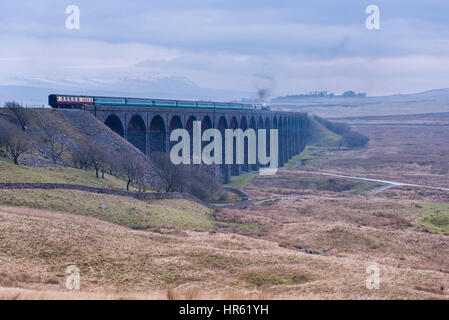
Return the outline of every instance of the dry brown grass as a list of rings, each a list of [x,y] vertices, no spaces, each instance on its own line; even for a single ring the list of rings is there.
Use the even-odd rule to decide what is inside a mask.
[[[265,240],[231,234],[186,231],[187,236],[165,235],[141,231],[136,231],[91,218],[29,209],[0,207],[0,254],[2,281],[0,296],[5,299],[308,299],[359,298],[363,299],[394,298],[446,298],[444,294],[415,289],[430,287],[434,284],[441,284],[446,288],[447,270],[439,271],[430,264],[417,266],[419,261],[414,264],[412,255],[418,246],[425,243],[434,235],[419,233],[425,236],[415,240],[417,244],[401,251],[404,260],[399,260],[398,252],[393,255],[375,254],[375,249],[366,250],[364,231],[350,228],[342,222],[335,222],[342,227],[323,226],[317,232],[328,230],[339,230],[336,234],[331,232],[323,241],[303,232],[310,227],[318,227],[319,223],[311,221],[306,225],[290,223],[280,229],[282,236],[292,241],[296,239],[318,247],[335,242],[336,247],[331,250],[334,256],[312,255],[280,247],[272,234],[268,234]],[[374,262],[378,263],[382,271],[382,288],[379,292],[365,289],[365,267]],[[78,265],[81,270],[81,292],[72,292],[64,289],[65,267],[71,264]],[[261,285],[258,289],[247,275],[263,274]],[[353,248],[349,246],[354,235],[359,237]],[[292,203],[281,201],[279,207],[285,209]],[[444,243],[438,242],[441,249]]]
[[[8,288],[0,287],[0,300],[150,300],[163,299],[163,295],[162,292],[141,293],[133,292],[128,293],[108,292],[103,292],[99,290],[95,292],[79,291],[47,290],[16,288]]]
[[[0,207],[0,298],[11,299],[229,299],[449,299],[449,247],[448,236],[427,232],[417,224],[416,217],[426,209],[422,201],[449,203],[449,193],[404,187],[385,191],[374,196],[325,188],[320,191],[296,182],[285,181],[302,179],[304,174],[283,172],[281,179],[268,186],[251,186],[244,188],[254,199],[262,199],[286,194],[300,196],[304,201],[280,200],[242,210],[220,209],[214,216],[223,223],[220,229],[205,231],[166,232],[131,230],[121,226],[84,216],[22,208]],[[368,127],[361,130],[372,138],[369,148],[338,153],[321,167],[325,170],[426,184],[446,185],[449,177],[443,170],[435,172],[449,153],[446,142],[449,134],[437,128],[412,131],[399,128]],[[81,269],[81,291],[73,292],[64,289],[65,268],[73,263]],[[377,263],[381,273],[380,290],[369,290],[365,287],[366,267]],[[311,248],[314,254],[302,253],[300,248]]]
[[[445,127],[430,127],[420,126],[416,127],[398,126],[360,126],[353,129],[370,137],[370,142],[367,148],[357,150],[334,152],[330,155],[328,160],[320,165],[320,170],[367,176],[374,178],[382,178],[416,184],[448,187],[449,175],[449,163],[447,159],[449,152],[449,130]],[[449,199],[446,193],[439,192],[440,198],[448,203]]]

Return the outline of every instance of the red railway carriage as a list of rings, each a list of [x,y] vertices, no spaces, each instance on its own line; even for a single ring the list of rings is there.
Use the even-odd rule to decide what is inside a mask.
[[[59,95],[51,94],[53,95],[49,95],[49,105],[55,108],[59,108],[57,107],[64,104],[64,107],[68,107],[72,106],[72,108],[76,108],[78,104],[79,105],[90,104],[94,104],[94,98],[89,96],[85,96],[65,95]]]

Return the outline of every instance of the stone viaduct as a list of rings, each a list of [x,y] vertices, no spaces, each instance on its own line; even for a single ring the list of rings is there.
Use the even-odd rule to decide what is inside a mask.
[[[283,165],[292,157],[298,154],[304,149],[309,125],[308,124],[307,114],[296,112],[254,110],[211,109],[187,108],[153,107],[90,106],[84,104],[84,109],[89,111],[111,129],[131,143],[147,155],[155,151],[169,152],[171,147],[177,142],[170,142],[170,133],[177,128],[182,128],[192,131],[193,127],[193,121],[201,121],[203,131],[210,128],[216,128],[224,133],[224,129],[235,129],[240,128],[244,130],[251,128],[256,130],[263,129],[278,129],[279,139],[279,166]],[[259,164],[247,164],[247,151],[245,157],[245,164],[219,165],[223,182],[228,183],[231,175],[238,175],[242,172],[255,171],[259,169]],[[244,149],[247,150],[247,144],[246,140]],[[267,133],[267,142],[270,137]],[[269,152],[269,142],[267,146]]]

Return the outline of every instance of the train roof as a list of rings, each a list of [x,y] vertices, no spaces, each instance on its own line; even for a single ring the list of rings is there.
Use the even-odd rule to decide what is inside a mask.
[[[170,101],[186,102],[195,103],[204,103],[225,104],[234,104],[245,105],[249,106],[258,105],[262,106],[262,104],[260,103],[251,103],[231,102],[218,101],[200,100],[191,100],[177,99],[155,98],[149,98],[127,97],[119,97],[105,96],[85,95],[63,94],[50,94],[49,96],[55,95],[56,96],[82,97],[99,98],[121,99],[130,99],[143,100]]]

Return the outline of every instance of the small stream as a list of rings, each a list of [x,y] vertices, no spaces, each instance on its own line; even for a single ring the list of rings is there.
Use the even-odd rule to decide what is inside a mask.
[[[256,203],[259,204],[275,201],[284,200],[291,200],[302,201],[306,199],[296,196],[279,196],[281,197],[276,197],[268,198],[261,200],[257,200]]]

